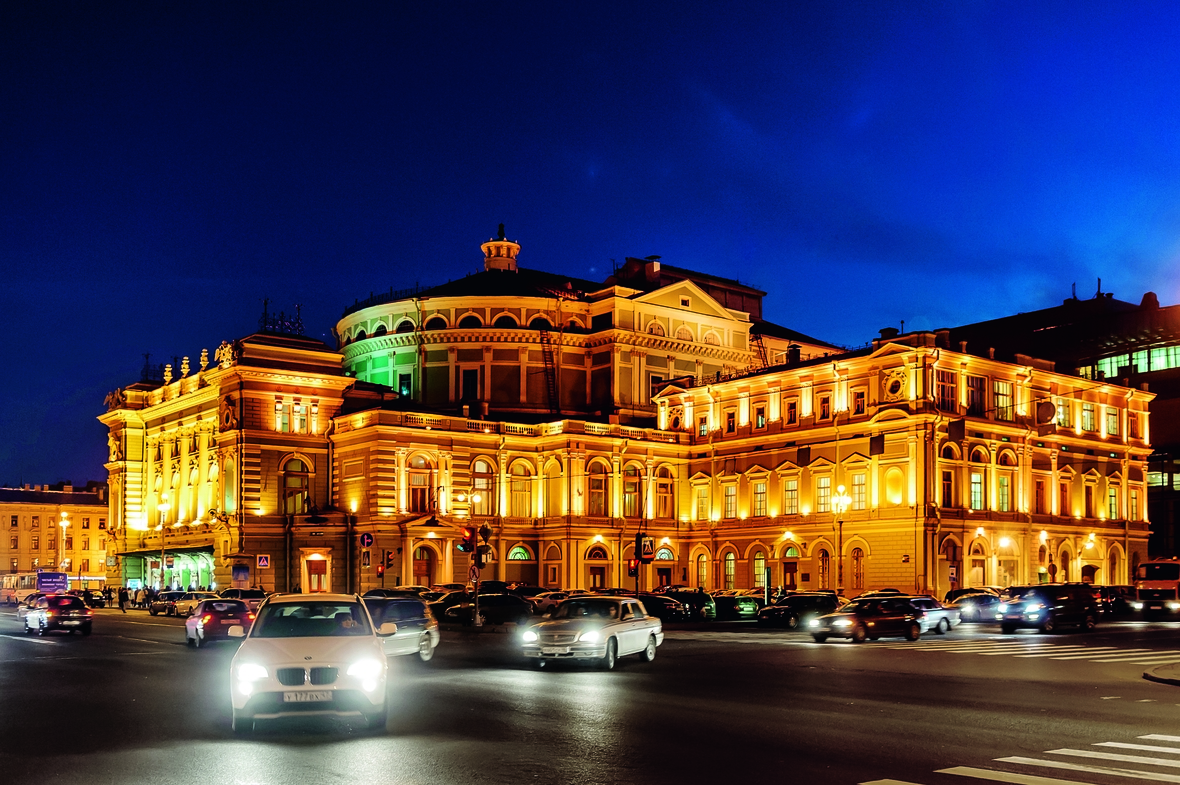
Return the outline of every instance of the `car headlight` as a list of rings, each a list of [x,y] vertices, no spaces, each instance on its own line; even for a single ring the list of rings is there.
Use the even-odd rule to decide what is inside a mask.
[[[1142,610],[1145,605],[1141,602],[1134,601],[1130,603],[1133,609],[1138,610]]]
[[[366,658],[357,661],[350,664],[346,672],[348,676],[359,677],[365,679],[374,679],[381,675],[384,671],[385,664],[375,659]]]
[[[1031,603],[1025,607],[1025,612],[1033,612],[1041,610],[1045,607],[1042,603]]]
[[[1173,610],[1180,610],[1180,602],[1168,602],[1167,605],[1168,609]]]
[[[1000,603],[997,609],[999,613],[1003,613],[1007,612],[1008,608],[1008,603]]]
[[[814,618],[816,619],[811,619],[809,622],[809,626],[812,627],[816,627],[820,626],[820,622],[818,618]]]
[[[251,682],[268,678],[268,672],[265,667],[254,663],[243,663],[238,666],[237,675],[239,681]]]
[[[844,618],[840,618],[842,619],[837,619],[832,622],[832,626],[839,627],[845,627],[849,626],[853,623],[850,619]]]
[[[595,643],[600,640],[601,636],[600,632],[597,630],[589,630],[581,633],[578,637],[579,642]]]
[[[524,632],[522,637],[523,641],[528,643],[535,642],[538,640],[537,632],[530,630]]]

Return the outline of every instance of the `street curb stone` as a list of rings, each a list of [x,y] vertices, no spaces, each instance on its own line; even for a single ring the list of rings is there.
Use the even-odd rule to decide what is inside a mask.
[[[1180,686],[1180,664],[1172,664],[1160,665],[1144,671],[1143,678],[1149,681],[1176,686]]]

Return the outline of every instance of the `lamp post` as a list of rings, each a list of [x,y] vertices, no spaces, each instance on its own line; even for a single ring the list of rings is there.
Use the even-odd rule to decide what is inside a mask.
[[[838,562],[837,593],[842,595],[844,587],[843,552],[843,516],[851,503],[851,499],[846,493],[844,485],[837,485],[836,494],[832,498],[832,503],[837,519],[837,538]]]
[[[60,514],[60,518],[59,525],[62,531],[59,550],[58,569],[61,570],[63,566],[65,557],[65,542],[66,530],[69,525],[68,512],[63,510]]]
[[[165,526],[170,505],[167,494],[163,494],[161,502],[157,506],[159,514],[159,521],[158,530],[160,531],[161,543],[160,578],[160,591],[164,591],[165,569]]]

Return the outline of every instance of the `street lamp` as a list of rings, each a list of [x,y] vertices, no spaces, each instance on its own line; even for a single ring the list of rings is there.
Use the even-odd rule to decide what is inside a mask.
[[[838,553],[838,562],[837,593],[842,595],[844,587],[843,554],[843,516],[851,503],[851,499],[846,493],[845,485],[837,485],[836,493],[831,500],[837,519],[838,541],[837,545]]]
[[[168,501],[168,495],[164,494],[160,502],[157,506],[160,515],[158,529],[160,531],[161,541],[160,580],[160,591],[164,591],[165,569],[165,525],[170,505]]]
[[[68,512],[63,510],[60,514],[60,520],[59,524],[62,530],[60,545],[59,550],[58,569],[61,570],[64,563],[66,529],[70,525],[68,519]]]

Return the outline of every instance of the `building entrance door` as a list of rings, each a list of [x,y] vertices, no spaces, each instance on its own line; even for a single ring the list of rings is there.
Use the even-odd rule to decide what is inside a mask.
[[[783,564],[783,573],[784,577],[783,586],[784,590],[797,590],[798,586],[797,579],[798,561],[785,561]]]
[[[605,588],[606,568],[604,567],[595,566],[589,568],[590,585],[589,588]]]
[[[658,586],[666,586],[671,585],[672,579],[672,568],[668,567],[660,567],[656,569]]]
[[[312,593],[321,592],[326,592],[328,589],[327,576],[327,561],[322,559],[309,559],[306,563],[307,567],[308,581],[307,591]]]
[[[433,570],[432,571],[433,552],[429,548],[419,547],[414,550],[413,575],[415,585],[431,587]]]

